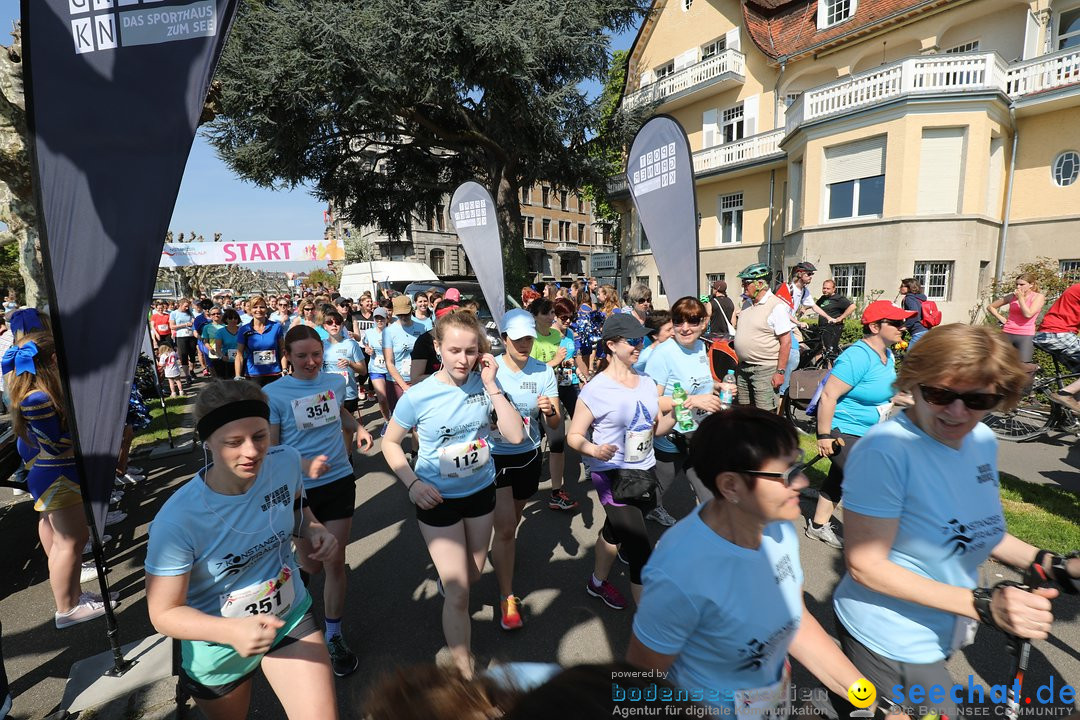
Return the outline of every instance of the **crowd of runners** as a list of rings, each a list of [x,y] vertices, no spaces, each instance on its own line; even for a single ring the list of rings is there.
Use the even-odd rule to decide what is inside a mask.
[[[337,718],[334,679],[355,672],[359,660],[345,641],[347,546],[356,502],[354,454],[370,452],[380,435],[382,455],[413,507],[443,598],[441,627],[454,667],[393,676],[376,686],[369,710],[376,717],[465,717],[462,702],[496,702],[491,673],[474,667],[469,595],[489,562],[498,581],[498,620],[505,633],[529,631],[515,581],[533,569],[516,562],[516,534],[526,506],[539,498],[553,512],[574,513],[579,503],[563,483],[567,445],[583,462],[605,516],[593,549],[593,573],[580,581],[583,593],[616,612],[632,606],[632,639],[625,658],[637,669],[663,671],[683,709],[701,706],[740,716],[787,717],[791,656],[825,685],[841,718],[856,711],[847,690],[861,677],[879,687],[952,685],[945,662],[985,624],[1018,638],[1044,639],[1053,631],[1052,599],[1080,588],[1080,560],[1039,549],[1008,534],[999,496],[996,439],[981,421],[988,411],[1015,406],[1030,381],[1026,363],[1035,345],[1080,370],[1080,283],[1055,300],[1040,324],[1033,320],[1047,300],[1021,275],[1016,292],[990,308],[1008,307],[1005,330],[939,322],[915,279],[903,279],[900,302],[874,301],[859,309],[827,279],[817,300],[809,292],[817,268],[801,262],[783,292],[773,292],[767,265],[751,265],[740,272],[741,298],[720,280],[705,297],[679,297],[668,310],[653,310],[649,288],[635,285],[621,299],[613,286],[590,282],[522,288],[521,306],[507,312],[498,328],[505,352],[494,357],[476,305],[455,291],[347,299],[330,292],[157,302],[147,318],[166,392],[186,395],[199,375],[194,413],[206,465],[166,501],[150,528],[145,567],[149,617],[159,631],[182,642],[181,684],[209,718],[244,718],[251,699],[251,677],[261,668],[289,717]],[[72,510],[78,499],[49,329],[41,324],[14,335],[3,360],[6,389],[41,524],[60,627],[98,617],[105,600],[78,591],[80,528]],[[805,607],[799,554],[800,492],[808,484],[797,432],[775,409],[796,368],[807,318],[831,332],[857,313],[863,338],[842,351],[821,390],[816,418],[818,451],[833,463],[803,534],[843,552],[847,570],[833,594],[839,647]],[[1028,573],[1038,565],[1047,587],[979,586],[979,565],[989,557]],[[500,684],[525,686],[589,681],[589,675],[508,669]],[[730,376],[716,377],[706,338],[729,338],[739,359]],[[663,497],[685,483],[698,504],[686,517],[674,518]],[[316,618],[307,585],[323,574],[322,615]],[[953,697],[918,715],[962,716]],[[898,370],[892,350],[906,332],[912,344]],[[629,588],[620,588],[610,572],[620,560],[628,566]],[[873,708],[880,715],[909,712],[879,697]],[[380,411],[371,433],[360,420],[365,406]],[[831,520],[841,498],[845,507],[842,538]],[[1069,386],[1056,401],[1068,406],[1080,388]]]

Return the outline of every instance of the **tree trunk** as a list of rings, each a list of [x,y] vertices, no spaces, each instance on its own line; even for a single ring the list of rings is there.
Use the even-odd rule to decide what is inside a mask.
[[[19,270],[23,281],[25,294],[25,305],[29,307],[43,308],[47,303],[48,299],[47,287],[45,283],[45,271],[41,255],[38,232],[35,225],[26,225],[19,234]]]
[[[520,187],[511,182],[500,172],[496,177],[495,188],[489,188],[496,200],[496,216],[503,248],[504,276],[507,292],[517,299],[520,288],[528,284],[524,240],[521,227],[520,198]]]

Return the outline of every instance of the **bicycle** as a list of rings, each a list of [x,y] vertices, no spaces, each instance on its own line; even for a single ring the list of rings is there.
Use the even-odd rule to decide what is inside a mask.
[[[1040,377],[1041,368],[1033,374],[1031,387],[1023,396],[1016,408],[1010,411],[991,411],[983,421],[1002,440],[1017,442],[1031,440],[1042,436],[1055,427],[1065,433],[1080,434],[1080,415],[1050,400],[1050,395],[1057,392],[1080,377],[1080,372],[1061,373],[1061,364],[1054,357],[1054,375]]]
[[[803,330],[804,341],[800,343],[800,358],[798,368],[792,373],[788,387],[781,400],[784,416],[799,430],[805,433],[816,433],[816,418],[807,414],[807,409],[820,382],[832,368],[837,358],[846,347],[839,344],[839,333],[834,333],[836,342],[829,342],[832,338],[824,335],[820,326],[813,325]]]

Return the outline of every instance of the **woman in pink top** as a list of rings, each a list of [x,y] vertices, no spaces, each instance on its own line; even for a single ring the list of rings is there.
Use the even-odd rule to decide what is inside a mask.
[[[1003,323],[1003,331],[1007,338],[1018,351],[1022,362],[1031,362],[1033,355],[1033,339],[1037,319],[1043,308],[1046,298],[1038,289],[1035,277],[1028,272],[1017,276],[1015,292],[998,299],[987,307],[987,311]],[[999,308],[1008,304],[1008,319],[1002,315]]]

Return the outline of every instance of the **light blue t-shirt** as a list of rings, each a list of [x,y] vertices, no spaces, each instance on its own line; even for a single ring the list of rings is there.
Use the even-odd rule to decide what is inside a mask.
[[[222,350],[220,359],[232,362],[235,358],[238,345],[238,339],[239,327],[236,333],[231,333],[226,324],[216,331],[215,339],[221,341],[222,346]]]
[[[655,351],[662,343],[653,343],[644,347],[639,354],[639,360],[631,367],[640,374],[645,374],[645,368],[649,359]]]
[[[659,410],[657,384],[649,377],[644,375],[638,376],[638,385],[630,389],[601,372],[582,388],[579,399],[587,407],[594,418],[592,426],[592,442],[597,445],[612,444],[618,449],[610,460],[604,461],[590,457],[582,457],[590,471],[600,472],[615,468],[649,469],[655,466],[655,455],[653,449],[655,441],[649,442]],[[626,444],[628,437],[637,448],[631,448],[628,455]]]
[[[173,310],[169,316],[171,322],[176,325],[181,325],[193,323],[193,316],[187,312],[179,310]],[[178,328],[174,331],[175,337],[194,337],[194,332],[193,327],[189,326],[190,327]]]
[[[301,488],[300,454],[294,449],[280,444],[269,449],[253,485],[243,495],[224,495],[211,490],[203,480],[204,470],[182,486],[165,502],[150,525],[145,570],[151,574],[168,578],[190,573],[186,604],[204,613],[221,617],[221,596],[234,590],[277,577],[285,565],[290,569],[295,589],[294,606],[303,603],[307,597],[291,547],[294,520],[293,503]]]
[[[279,426],[281,444],[293,447],[306,459],[310,460],[320,455],[329,457],[329,466],[326,472],[318,478],[304,477],[305,488],[313,489],[346,477],[354,477],[354,472],[344,446],[340,410],[346,391],[344,378],[337,374],[320,373],[314,380],[303,380],[294,375],[285,376],[263,387],[270,401],[270,424]]]
[[[568,330],[558,345],[566,351],[566,356],[564,360],[556,370],[557,386],[580,386],[580,381],[576,366],[575,358],[578,353],[578,344],[571,334],[573,333]]]
[[[369,373],[380,374],[386,374],[386,365],[385,358],[383,354],[383,332],[375,327],[364,330],[364,339],[366,343],[372,350],[372,357],[368,367]]]
[[[364,356],[362,350],[357,342],[350,338],[344,338],[336,343],[331,343],[328,339],[324,340],[323,367],[323,372],[340,376],[346,380],[346,388],[345,399],[350,400],[358,398],[358,389],[355,374],[351,367],[338,368],[338,360],[343,359],[355,363],[364,361]]]
[[[400,321],[392,324],[383,331],[382,348],[391,348],[395,366],[404,381],[409,383],[411,370],[411,353],[417,338],[427,330],[422,323],[414,321],[407,327],[403,326]]]
[[[422,325],[425,329],[419,334],[432,330],[434,325],[434,317],[430,314],[425,318],[419,318],[414,314],[412,317],[413,323]]]
[[[832,375],[851,386],[851,390],[838,400],[832,425],[843,433],[862,437],[873,425],[882,422],[891,407],[890,401],[894,393],[893,385],[896,379],[895,364],[891,350],[886,349],[887,361],[883,364],[877,352],[866,343],[861,340],[842,352],[834,365]]]
[[[703,505],[699,505],[692,513],[663,534],[643,570],[643,592],[633,623],[633,634],[648,648],[658,653],[677,656],[667,679],[692,693],[691,699],[724,709],[724,714],[734,717],[734,691],[763,688],[781,680],[789,647],[801,624],[803,572],[801,568],[797,533],[790,522],[774,522],[764,527],[761,545],[755,551],[729,542],[704,523],[700,516]]]
[[[917,427],[904,412],[892,420],[873,426],[853,448],[844,468],[843,494],[846,510],[877,518],[900,520],[888,557],[890,561],[927,578],[958,587],[973,588],[979,585],[978,568],[1007,532],[999,494],[996,436],[981,422],[964,439],[959,451],[936,441]],[[876,653],[900,662],[925,663],[938,662],[951,654],[957,617],[949,613],[877,593],[857,583],[846,573],[834,593],[834,607],[841,622],[856,639]]]
[[[539,423],[546,422],[546,418],[542,418],[538,406],[538,399],[540,395],[558,400],[558,388],[552,368],[532,357],[528,358],[521,372],[514,372],[507,366],[505,353],[496,358],[497,368],[496,382],[525,421],[526,434],[522,443],[515,445],[506,443],[499,432],[493,418],[491,434],[494,443],[492,453],[499,455],[507,455],[527,452],[540,447],[541,437]]]
[[[663,386],[665,397],[672,397],[675,381],[690,395],[712,393],[714,384],[708,360],[708,354],[704,343],[700,339],[689,349],[683,347],[672,337],[669,341],[657,344],[656,348],[651,354],[645,367],[645,373],[652,378],[658,386]],[[676,446],[665,437],[657,437],[655,443],[655,448],[668,453],[676,453]],[[694,409],[691,414],[695,425],[694,429],[707,417],[708,413]]]
[[[444,498],[467,497],[494,483],[495,473],[494,464],[490,457],[491,444],[489,431],[492,408],[479,373],[473,372],[463,386],[444,383],[435,375],[409,388],[398,401],[392,419],[404,429],[417,428],[419,443],[415,472],[420,479],[435,486]]]

